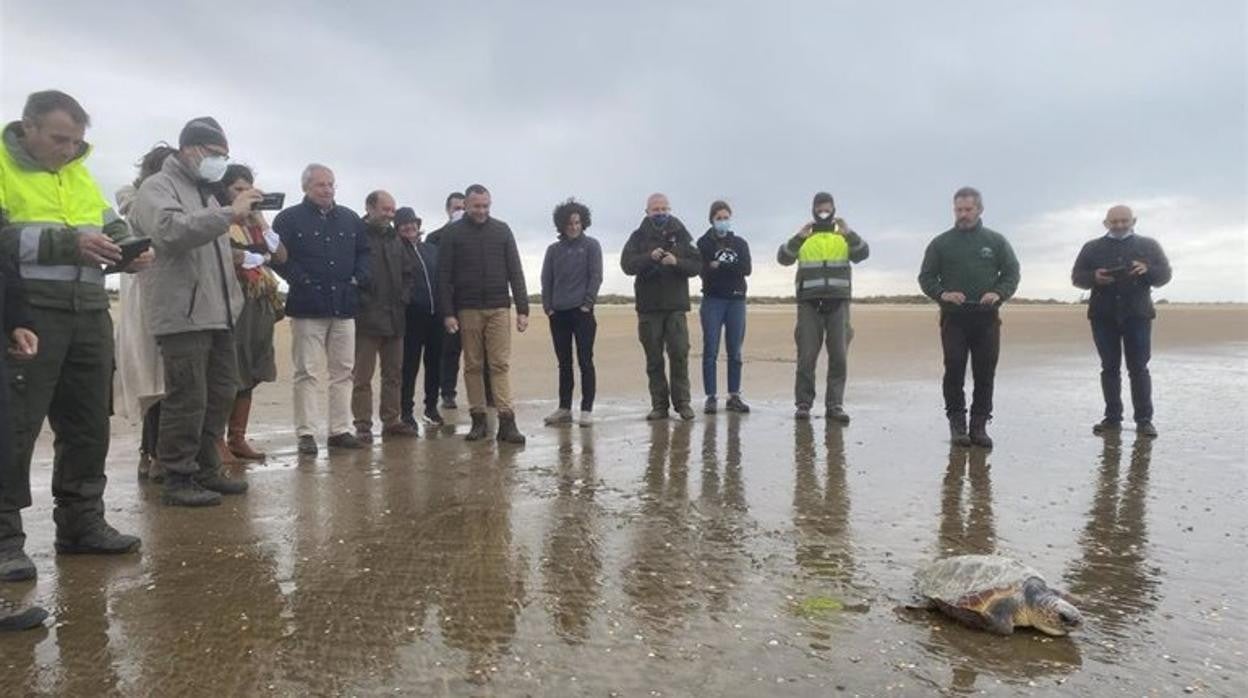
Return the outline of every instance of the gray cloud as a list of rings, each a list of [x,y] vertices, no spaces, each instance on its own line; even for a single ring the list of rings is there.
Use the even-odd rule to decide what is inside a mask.
[[[913,5],[848,3],[634,3],[597,8],[581,3],[438,5],[364,2],[330,8],[305,3],[241,10],[239,6],[9,1],[0,8],[0,105],[14,119],[27,92],[55,85],[78,96],[95,118],[93,169],[110,191],[131,177],[133,161],[157,139],[173,140],[184,120],[207,112],[225,124],[236,156],[258,167],[262,186],[295,192],[301,167],[313,159],[336,167],[342,202],[359,208],[366,191],[382,186],[436,221],[445,192],[479,180],[494,190],[496,214],[517,229],[527,258],[535,263],[550,235],[549,210],[571,194],[595,208],[595,233],[612,254],[636,224],[647,193],[664,189],[694,234],[704,229],[706,207],[713,198],[727,197],[760,258],[770,259],[779,243],[802,222],[814,190],[833,190],[841,213],[872,241],[874,254],[856,276],[862,292],[914,292],[913,276],[927,239],[949,225],[951,191],[970,182],[985,191],[988,224],[1009,235],[1022,255],[1025,295],[1075,298],[1065,275],[1081,241],[1099,233],[1097,208],[1119,200],[1141,208],[1140,232],[1158,237],[1174,257],[1176,280],[1162,295],[1178,300],[1246,300],[1247,178],[1245,8],[1241,2],[1205,2],[1198,11],[1172,2]],[[754,285],[759,292],[785,293],[791,272],[762,263]],[[622,274],[611,275],[610,290],[628,289]]]

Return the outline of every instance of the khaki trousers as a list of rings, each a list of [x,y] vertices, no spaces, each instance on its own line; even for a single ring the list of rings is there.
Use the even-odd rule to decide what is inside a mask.
[[[328,435],[348,434],[352,432],[351,400],[355,351],[355,324],[353,319],[331,318],[292,318],[292,354],[294,369],[293,385],[295,425],[298,436],[314,436],[316,432],[315,413],[322,384],[328,372]]]
[[[381,377],[379,413],[383,429],[400,424],[400,398],[401,394],[404,338],[400,336],[390,337],[363,335],[356,335],[354,385],[352,396],[352,409],[356,431],[372,431],[373,397],[372,382],[379,356],[381,367]]]
[[[483,368],[487,360],[495,405],[500,413],[513,413],[513,406],[509,373],[512,316],[510,308],[480,310],[466,309],[458,313],[464,360],[464,376],[471,412],[484,412],[486,408],[486,395],[483,372]]]

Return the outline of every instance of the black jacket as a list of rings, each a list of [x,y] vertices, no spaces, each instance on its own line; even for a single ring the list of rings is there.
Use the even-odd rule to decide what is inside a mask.
[[[427,314],[438,314],[440,309],[437,303],[437,292],[439,259],[437,246],[423,240],[417,243],[405,242],[405,250],[416,266],[407,305]]]
[[[272,267],[289,285],[285,315],[294,318],[354,318],[358,309],[358,286],[368,286],[371,280],[369,251],[364,222],[349,208],[336,205],[325,214],[305,198],[303,202],[280,212],[274,219],[273,230],[278,233],[288,253],[287,262]]]
[[[490,309],[509,308],[514,299],[517,314],[529,315],[529,307],[525,279],[514,235],[507,224],[491,217],[482,224],[477,224],[466,217],[446,227],[438,249],[438,301],[444,315],[455,315],[463,309]]]
[[[1172,273],[1170,265],[1159,243],[1150,238],[1132,234],[1120,239],[1105,235],[1086,243],[1081,250],[1072,269],[1072,282],[1078,288],[1091,290],[1087,316],[1092,319],[1115,320],[1143,317],[1152,318],[1156,315],[1150,288],[1163,286],[1171,280]],[[1128,276],[1125,271],[1119,274],[1114,283],[1102,286],[1095,283],[1095,269],[1128,269],[1136,260],[1143,261],[1148,267],[1148,272],[1140,276]]]
[[[752,262],[748,243],[731,231],[721,239],[711,227],[696,243],[701,256],[702,264],[702,296],[729,299],[739,299],[746,297],[747,287],[746,277],[752,273]],[[714,269],[710,266],[712,262],[718,262],[718,267]]]
[[[671,216],[661,230],[648,215],[626,243],[621,256],[621,267],[625,274],[634,276],[635,307],[638,313],[678,311],[688,311],[690,307],[688,280],[701,272],[701,257],[685,227],[677,218]],[[652,251],[660,247],[673,253],[677,259],[677,265],[665,266],[651,258]]]

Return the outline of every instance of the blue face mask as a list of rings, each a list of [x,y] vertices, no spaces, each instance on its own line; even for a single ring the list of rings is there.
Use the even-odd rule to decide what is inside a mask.
[[[670,218],[670,215],[665,213],[651,215],[651,219],[655,226],[661,229],[665,226]]]
[[[731,230],[731,219],[721,219],[713,222],[712,225],[715,232],[719,237],[725,237]]]

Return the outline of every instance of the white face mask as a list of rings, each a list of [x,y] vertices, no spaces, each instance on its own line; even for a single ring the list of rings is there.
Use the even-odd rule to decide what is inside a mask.
[[[461,209],[453,211],[450,215],[450,220],[452,223],[458,221],[462,219],[464,215],[464,210]]]
[[[211,183],[219,182],[224,176],[229,163],[228,157],[214,155],[202,158],[198,166],[198,172],[199,176],[203,181]]]

